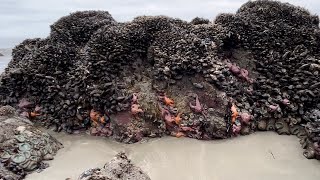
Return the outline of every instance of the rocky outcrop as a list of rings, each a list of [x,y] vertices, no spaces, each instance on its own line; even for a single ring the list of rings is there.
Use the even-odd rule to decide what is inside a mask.
[[[90,169],[84,172],[80,175],[78,179],[81,180],[99,180],[103,179],[118,180],[128,180],[132,179],[137,180],[150,180],[150,177],[138,167],[134,165],[128,157],[123,153],[119,153],[108,163],[107,163],[101,168]]]
[[[275,1],[251,1],[246,3],[234,14],[221,14],[212,22],[205,19],[196,18],[189,22],[164,16],[140,16],[129,22],[123,23],[116,22],[107,11],[91,11],[77,12],[62,18],[52,25],[50,35],[45,39],[25,40],[13,50],[13,59],[0,80],[0,104],[16,106],[26,116],[58,131],[64,130],[70,133],[80,130],[89,130],[92,135],[112,137],[122,142],[131,143],[139,141],[144,137],[157,137],[167,134],[177,137],[183,136],[205,140],[218,139],[246,135],[258,130],[273,130],[281,134],[293,134],[299,137],[304,148],[312,147],[313,157],[317,157],[319,142],[319,116],[315,115],[320,110],[319,53],[320,32],[318,16],[312,15],[306,9]]]
[[[45,169],[48,165],[42,161],[48,160],[52,160],[57,151],[62,148],[62,144],[48,134],[41,131],[33,126],[33,123],[27,119],[17,115],[15,109],[9,106],[0,107],[0,173],[0,178],[7,179],[22,179],[26,174],[38,169]]]

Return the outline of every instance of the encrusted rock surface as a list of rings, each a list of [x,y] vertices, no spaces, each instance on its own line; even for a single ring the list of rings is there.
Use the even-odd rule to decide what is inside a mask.
[[[103,168],[100,168],[90,169],[84,172],[80,175],[78,179],[81,180],[100,180],[104,179],[113,180],[128,180],[132,179],[137,180],[150,180],[150,177],[138,167],[134,165],[131,161],[125,154],[126,153],[118,153],[110,162],[105,164]]]
[[[41,131],[34,127],[32,122],[25,118],[18,116],[14,108],[10,106],[2,106],[0,109],[0,179],[21,179],[28,173],[38,169],[45,169],[48,165],[42,161],[47,160],[52,160],[57,151],[62,148],[62,144],[60,143],[48,134]]]
[[[178,137],[185,136],[205,140],[226,138],[239,135],[246,135],[258,130],[272,130],[282,134],[292,134],[299,137],[308,158],[319,158],[320,130],[319,112],[320,104],[320,73],[319,47],[320,39],[319,18],[302,8],[275,1],[251,1],[246,3],[234,14],[221,14],[213,22],[200,18],[196,18],[189,22],[164,16],[139,16],[130,22],[122,23],[116,22],[107,11],[92,11],[76,12],[62,18],[52,25],[50,35],[45,39],[33,39],[25,40],[13,50],[13,58],[5,72],[0,78],[0,104],[19,107],[20,113],[35,121],[59,131],[64,130],[70,133],[81,130],[87,130],[93,135],[112,137],[122,142],[131,143],[139,141],[144,137],[157,137],[167,134]]]
[[[223,14],[216,18],[215,23],[222,26],[225,31],[229,33],[225,40],[224,49],[237,49],[241,48],[250,52],[253,59],[253,65],[247,66],[257,72],[257,77],[253,83],[253,90],[250,94],[250,100],[254,105],[253,114],[264,118],[256,118],[257,122],[266,118],[275,118],[275,130],[281,134],[289,134],[290,132],[298,136],[303,143],[304,148],[309,147],[314,150],[319,143],[319,137],[318,128],[320,121],[319,115],[320,103],[320,89],[319,74],[320,70],[319,49],[320,38],[319,17],[315,15],[311,15],[307,10],[288,4],[281,3],[276,1],[257,1],[245,3],[235,14]],[[233,62],[240,65],[247,65],[239,58]],[[315,151],[314,156],[318,156],[320,151]],[[306,128],[299,128],[300,125]],[[308,136],[305,131],[309,132]]]

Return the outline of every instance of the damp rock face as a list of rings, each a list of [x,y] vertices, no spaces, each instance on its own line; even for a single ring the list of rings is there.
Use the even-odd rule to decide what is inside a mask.
[[[280,134],[294,134],[298,136],[302,143],[303,147],[307,149],[306,157],[314,157],[317,151],[314,150],[317,146],[319,142],[319,134],[317,135],[319,123],[319,117],[316,115],[320,108],[319,79],[320,66],[319,55],[319,17],[311,14],[307,10],[288,4],[281,3],[276,1],[257,1],[245,3],[235,14],[222,14],[215,19],[215,23],[222,26],[225,31],[230,35],[223,40],[225,49],[243,49],[250,52],[253,59],[253,64],[249,67],[256,72],[257,77],[253,82],[253,90],[248,97],[254,106],[254,112],[255,116],[268,117],[272,123],[269,127],[275,130]],[[246,64],[239,58],[233,62],[240,65]],[[264,118],[257,118],[258,123],[263,124]],[[302,124],[305,128],[298,127]],[[232,66],[235,71],[237,69]]]
[[[107,25],[108,26],[116,25],[117,23],[107,11],[83,11],[79,12],[73,13],[68,16],[63,17],[54,24],[50,26],[51,30],[50,37],[58,41],[63,41],[70,45],[75,46],[84,46],[90,39],[93,34],[100,28]]]
[[[86,171],[80,175],[78,179],[81,180],[99,180],[103,179],[118,180],[127,180],[131,179],[140,180],[150,180],[150,177],[138,167],[134,165],[131,161],[125,154],[126,153],[119,153],[108,163],[107,163],[101,168],[91,169]]]
[[[215,43],[216,35],[215,26],[202,19],[195,20],[194,24],[164,16],[149,17],[143,16],[135,18],[132,22],[124,23],[116,23],[108,12],[94,11],[86,12],[77,12],[62,18],[52,25],[50,36],[45,39],[32,39],[26,40],[16,47],[13,52],[14,56],[1,79],[0,92],[0,98],[1,104],[8,104],[19,108],[19,112],[36,121],[39,120],[44,126],[51,127],[58,131],[64,130],[71,133],[77,130],[89,129],[91,135],[110,136],[122,142],[130,143],[139,141],[144,137],[158,137],[167,133],[180,136],[187,134],[199,134],[194,137],[202,138],[204,133],[196,132],[195,127],[200,126],[211,126],[216,123],[210,123],[214,118],[207,121],[204,117],[194,116],[201,119],[194,126],[192,118],[188,118],[188,124],[181,124],[182,113],[190,113],[189,99],[184,98],[178,103],[179,107],[166,104],[158,97],[170,90],[165,87],[180,80],[185,75],[191,78],[194,74],[205,73],[208,78],[213,66],[218,70],[224,67],[217,54],[217,47]],[[175,124],[165,124],[164,117],[168,119],[177,119]],[[194,80],[193,84],[198,84],[198,87],[202,87],[201,83],[204,79],[199,78]],[[135,93],[140,97],[137,102],[133,97]],[[186,88],[182,96],[188,96]],[[225,138],[227,133],[222,133],[221,138]],[[221,125],[211,129],[219,129]],[[167,128],[173,129],[166,133]],[[191,130],[195,133],[185,133]],[[192,83],[187,86],[193,88]],[[186,131],[183,135],[180,131]],[[201,64],[197,63],[200,58]],[[166,98],[170,97],[169,92]]]
[[[0,167],[0,179],[7,180],[12,179],[14,180],[23,179],[23,175],[18,175],[10,171],[1,164]]]
[[[235,14],[221,14],[213,22],[200,18],[195,18],[190,22],[163,16],[139,16],[129,22],[117,23],[107,11],[92,11],[76,12],[62,18],[52,25],[50,35],[44,39],[27,39],[13,49],[13,59],[0,78],[0,104],[17,107],[20,113],[32,120],[57,131],[63,130],[72,133],[76,131],[88,131],[93,135],[111,137],[121,142],[132,143],[139,141],[145,137],[159,137],[166,134],[178,137],[184,136],[204,140],[220,139],[249,134],[258,130],[271,130],[283,135],[297,135],[306,151],[306,157],[315,158],[319,153],[318,112],[320,108],[320,90],[319,74],[320,70],[319,51],[320,34],[318,17],[299,7],[275,1],[250,1],[239,8]]]
[[[62,148],[62,144],[60,143],[48,134],[41,131],[34,127],[32,122],[25,118],[18,116],[15,109],[10,106],[2,106],[0,109],[0,161],[1,159],[0,168],[2,173],[0,173],[0,178],[9,179],[22,179],[26,174],[38,169],[45,169],[48,165],[42,161],[46,160],[52,160],[57,151]]]
[[[36,44],[42,39],[38,38],[35,38],[33,39],[27,39],[25,40],[14,48],[12,52],[12,60],[9,62],[8,67],[11,68],[15,68],[19,65],[17,64],[23,63],[18,61],[23,61],[24,57],[31,53],[34,48],[36,48]]]

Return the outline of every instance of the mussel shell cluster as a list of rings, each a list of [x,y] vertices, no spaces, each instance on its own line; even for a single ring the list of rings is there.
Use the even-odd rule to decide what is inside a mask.
[[[251,52],[254,58],[254,69],[258,74],[253,86],[253,94],[249,97],[251,102],[255,102],[260,101],[259,104],[254,103],[254,114],[260,116],[262,121],[266,117],[275,119],[275,125],[274,129],[281,134],[290,134],[290,132],[305,134],[305,131],[317,131],[317,127],[320,121],[318,116],[312,116],[314,111],[319,111],[320,105],[320,71],[319,46],[320,40],[319,17],[311,14],[305,9],[288,4],[281,3],[276,1],[251,1],[246,3],[234,14],[222,14],[216,18],[215,23],[222,26],[224,30],[229,33],[225,40],[224,47],[228,49],[242,48]],[[263,107],[275,107],[269,105],[274,105],[278,106],[277,110],[268,114],[268,108]],[[308,136],[311,143],[319,143],[319,139]],[[305,128],[297,128],[299,125],[308,126]]]
[[[4,166],[3,164],[0,164],[0,178],[5,180],[8,179],[12,179],[16,180],[17,179],[23,179],[24,175],[25,174],[21,174],[19,175],[12,172],[5,167]]]
[[[51,160],[58,150],[62,148],[62,144],[55,139],[47,133],[42,132],[33,126],[33,125],[28,119],[17,116],[16,112],[11,110],[14,108],[8,106],[0,107],[0,162],[1,166],[18,175],[23,176],[28,172],[34,171],[40,167],[42,161],[47,160]]]
[[[100,11],[87,11],[83,12],[77,12],[62,18],[52,25],[50,36],[45,39],[38,39],[26,40],[13,50],[13,59],[1,78],[0,104],[16,106],[21,99],[25,98],[42,107],[42,114],[46,115],[44,122],[48,125],[54,124],[65,129],[74,129],[84,126],[82,121],[75,117],[79,108],[86,110],[94,109],[102,113],[113,114],[122,111],[127,110],[130,105],[130,95],[127,88],[140,78],[134,79],[130,72],[137,68],[132,66],[139,59],[142,63],[135,66],[146,69],[150,78],[169,82],[173,82],[179,79],[184,75],[191,75],[204,72],[208,73],[211,65],[218,62],[216,46],[214,42],[215,36],[215,26],[211,24],[196,23],[196,25],[180,20],[162,16],[155,17],[143,16],[135,18],[132,22],[124,23],[118,23],[113,20],[109,13]],[[201,65],[196,62],[200,58]],[[129,76],[129,81],[124,80]]]

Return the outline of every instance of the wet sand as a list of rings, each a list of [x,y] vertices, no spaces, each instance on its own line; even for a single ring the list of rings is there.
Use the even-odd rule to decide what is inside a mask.
[[[172,180],[255,180],[299,180],[303,179],[314,180],[320,179],[320,162],[316,160],[309,160],[304,157],[297,138],[293,136],[280,136],[272,132],[262,132],[247,136],[240,137],[228,140],[214,141],[202,141],[186,138],[180,138],[166,137],[158,139],[152,139],[147,142],[128,145],[118,143],[107,139],[82,135],[66,135],[62,133],[54,135],[64,144],[65,148],[59,151],[57,155],[53,161],[49,162],[50,166],[49,168],[40,173],[34,173],[27,176],[27,180],[54,180],[63,179],[70,177],[76,179],[81,172],[90,168],[100,167],[110,160],[117,152],[122,150],[128,152],[129,156],[135,164],[141,167],[150,176],[152,180],[161,180],[165,179]]]

